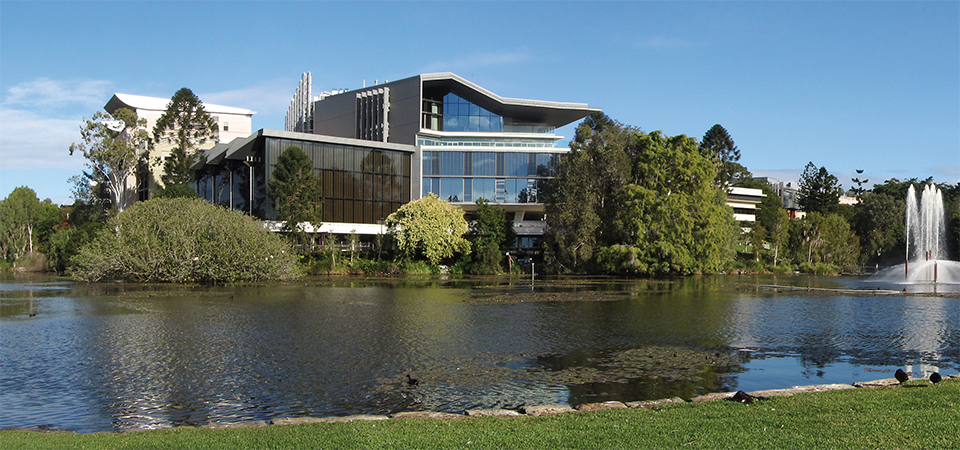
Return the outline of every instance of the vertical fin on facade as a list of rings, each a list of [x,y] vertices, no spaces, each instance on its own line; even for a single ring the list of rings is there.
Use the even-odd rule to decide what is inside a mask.
[[[285,131],[301,132],[306,133],[313,133],[313,112],[312,77],[311,72],[302,73],[302,78],[292,99],[285,118]]]
[[[389,124],[388,117],[390,108],[389,95],[389,87],[367,90],[356,94],[357,101],[356,116],[356,135],[358,139],[387,142],[389,137]]]

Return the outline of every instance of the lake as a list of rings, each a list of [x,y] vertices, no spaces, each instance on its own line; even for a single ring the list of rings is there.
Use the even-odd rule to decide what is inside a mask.
[[[254,286],[181,286],[110,283],[86,284],[55,277],[4,275],[0,280],[0,428],[41,426],[83,432],[157,428],[299,416],[323,416],[425,410],[460,413],[466,409],[513,408],[542,404],[577,404],[610,400],[633,401],[677,396],[687,398],[712,392],[782,388],[798,385],[857,382],[891,377],[898,367],[920,376],[957,374],[960,367],[960,299],[955,285],[944,295],[874,295],[834,291],[798,291],[763,287],[777,285],[846,289],[885,289],[868,279],[789,276],[710,276],[671,280],[632,280],[605,278],[512,279],[480,278],[466,280],[321,278],[286,284]],[[406,374],[421,381],[418,386],[408,386]]]

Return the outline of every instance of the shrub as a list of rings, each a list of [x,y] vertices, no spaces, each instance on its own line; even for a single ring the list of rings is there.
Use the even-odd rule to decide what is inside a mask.
[[[111,220],[92,242],[82,247],[79,254],[74,259],[73,277],[87,281],[97,281],[116,278],[144,282],[210,282],[215,283],[245,281],[287,280],[299,277],[295,256],[287,244],[268,231],[256,220],[238,211],[224,209],[199,199],[174,198],[170,199],[159,198],[137,203]]]

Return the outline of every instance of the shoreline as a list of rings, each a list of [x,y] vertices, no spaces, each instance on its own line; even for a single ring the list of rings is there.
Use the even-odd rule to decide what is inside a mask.
[[[47,424],[34,427],[3,427],[0,431],[22,431],[40,433],[60,433],[82,435],[138,433],[144,432],[175,429],[223,429],[258,428],[271,426],[298,425],[322,423],[373,422],[387,420],[418,418],[441,420],[465,420],[478,417],[522,418],[549,416],[561,414],[582,413],[611,409],[652,409],[666,404],[688,403],[697,404],[723,400],[751,403],[755,400],[765,400],[772,397],[791,397],[796,395],[841,390],[847,390],[863,388],[898,387],[903,385],[893,377],[847,384],[839,383],[796,386],[788,388],[751,391],[725,392],[711,393],[686,399],[675,397],[662,399],[626,402],[614,401],[581,404],[575,407],[560,404],[525,406],[517,410],[505,409],[481,409],[465,410],[462,414],[428,411],[405,411],[387,414],[358,414],[342,416],[329,416],[317,417],[307,416],[278,418],[267,420],[249,420],[234,422],[211,423],[197,426],[185,425],[146,429],[134,428],[110,431],[99,431],[82,434],[72,430],[57,429],[55,425]],[[944,380],[960,378],[960,374],[943,376]],[[916,378],[908,381],[917,382],[927,380],[924,378]],[[923,385],[911,384],[904,387],[920,387]]]

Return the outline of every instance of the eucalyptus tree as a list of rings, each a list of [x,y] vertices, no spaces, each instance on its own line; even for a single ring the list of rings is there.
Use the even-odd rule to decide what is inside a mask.
[[[135,174],[138,164],[146,160],[150,145],[149,135],[145,128],[147,123],[145,119],[138,118],[135,112],[126,108],[119,108],[111,115],[104,112],[96,112],[91,120],[86,120],[80,128],[82,142],[70,144],[69,151],[72,156],[77,151],[87,160],[86,167],[91,171],[83,173],[83,182],[104,186],[109,193],[112,205],[119,211],[123,211],[130,197],[129,178]]]
[[[15,261],[26,255],[34,252],[34,232],[43,215],[43,209],[41,203],[33,190],[25,186],[16,188],[4,199],[0,201],[0,250],[3,254],[4,259]]]
[[[153,130],[153,138],[156,143],[166,142],[173,145],[169,155],[163,163],[163,171],[162,180],[165,188],[187,184],[193,181],[193,173],[191,167],[199,147],[205,143],[216,141],[218,136],[218,125],[204,107],[200,99],[189,89],[184,87],[177,91],[170,100],[165,111],[157,121]]]

